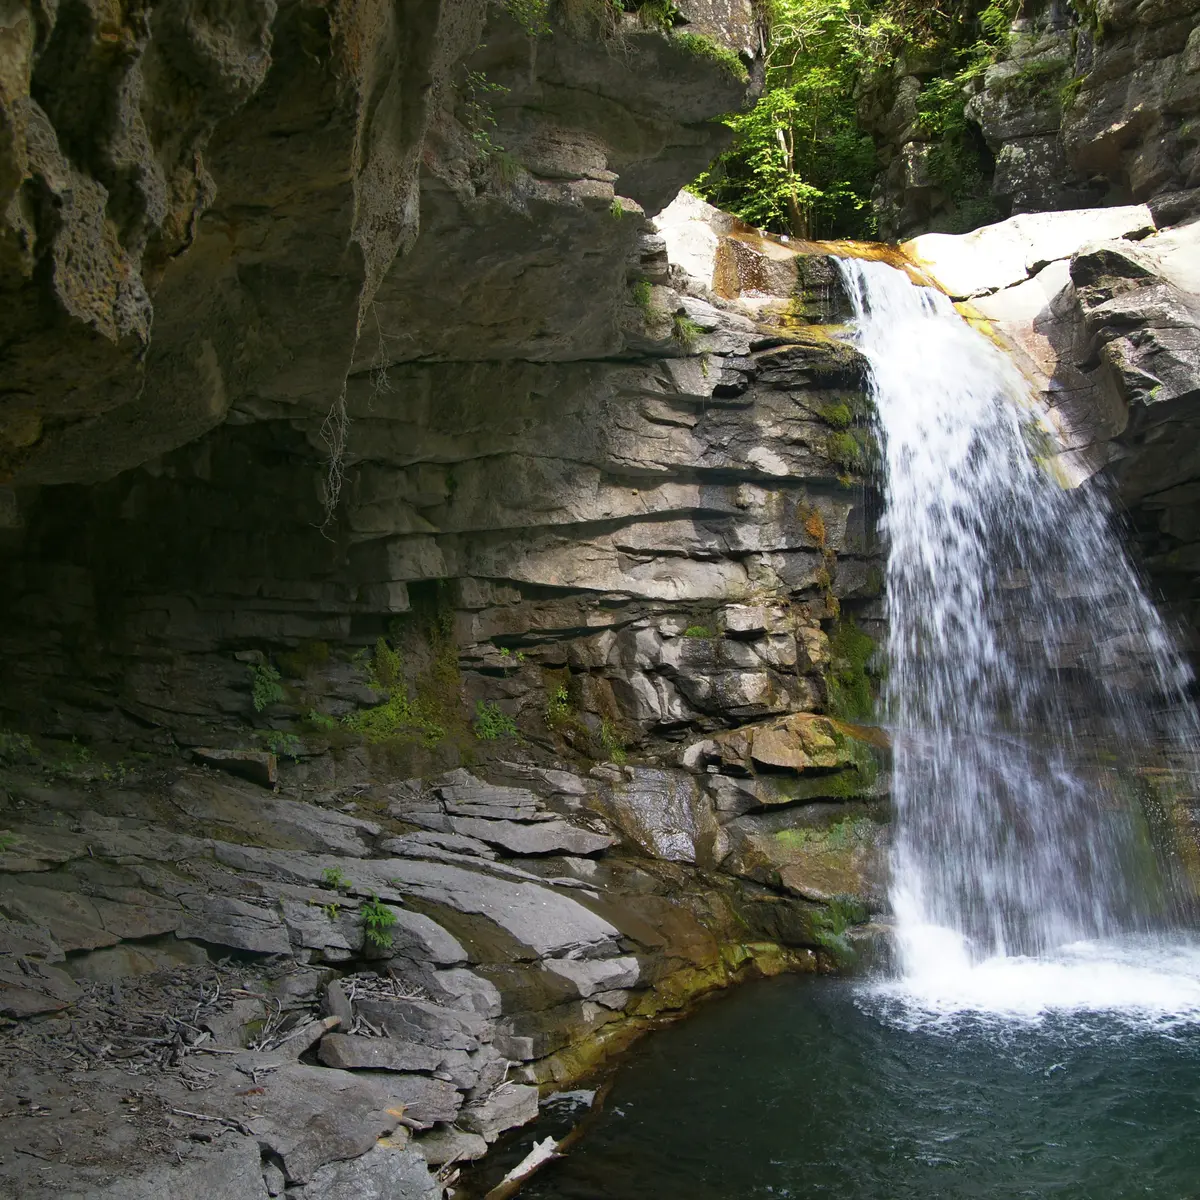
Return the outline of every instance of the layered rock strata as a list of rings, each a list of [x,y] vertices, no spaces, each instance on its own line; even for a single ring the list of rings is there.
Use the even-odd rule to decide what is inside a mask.
[[[749,3],[683,3],[674,34],[590,4],[551,6],[547,33],[493,5],[265,6],[244,31],[234,16],[163,7],[135,30],[67,5],[31,41],[36,87],[12,109],[52,130],[75,175],[67,197],[93,196],[92,225],[37,225],[33,269],[13,286],[24,322],[5,347],[26,382],[7,407],[4,523],[0,1004],[8,1024],[0,1048],[13,1106],[0,1186],[30,1194],[214,1196],[438,1195],[456,1167],[537,1113],[538,1093],[572,1081],[654,1022],[737,978],[839,964],[881,902],[887,745],[854,722],[870,704],[880,581],[860,359],[836,334],[847,309],[831,261],[757,236],[688,197],[648,223],[722,138],[710,116],[746,101],[758,72],[762,38]],[[203,98],[196,46],[245,85],[189,137],[177,206],[126,230],[108,164],[147,108]],[[144,337],[69,310],[71,245],[143,297]],[[104,127],[104,150],[88,159],[54,100],[92,55],[106,65],[97,85],[135,98]],[[122,162],[149,188],[168,153],[151,126]],[[22,197],[45,195],[46,168],[30,160],[16,185]],[[116,287],[88,293],[116,321]],[[160,64],[185,61],[186,89]]]

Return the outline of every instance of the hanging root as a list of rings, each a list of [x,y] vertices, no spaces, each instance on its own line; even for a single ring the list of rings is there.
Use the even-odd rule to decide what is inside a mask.
[[[324,518],[321,529],[325,531],[332,522],[339,503],[345,479],[345,454],[350,421],[347,408],[347,384],[344,380],[340,391],[321,424],[320,435],[328,450],[323,502]]]

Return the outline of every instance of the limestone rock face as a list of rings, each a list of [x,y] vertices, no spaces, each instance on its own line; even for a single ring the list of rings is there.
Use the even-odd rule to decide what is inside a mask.
[[[908,57],[862,101],[862,115],[879,145],[882,171],[875,202],[882,237],[899,238],[935,230],[957,232],[979,223],[989,204],[996,217],[1137,202],[1200,186],[1200,162],[1194,128],[1200,108],[1200,37],[1197,33],[1197,0],[1165,0],[1161,3],[1115,0],[1089,4],[1034,0],[1021,6],[1003,59],[967,85],[966,117],[988,149],[982,164],[989,178],[988,194],[972,197],[979,214],[973,214],[954,193],[954,181],[928,169],[934,136],[917,120],[917,94],[936,72],[917,55]]]
[[[550,5],[548,30],[524,25],[500,3],[190,5],[180,0],[123,23],[93,4],[60,4],[0,41],[8,155],[6,363],[16,383],[0,402],[0,815],[0,996],[4,1090],[39,1102],[0,1129],[0,1192],[177,1195],[205,1172],[229,1196],[427,1196],[441,1191],[424,1164],[470,1154],[536,1114],[538,1088],[569,1085],[660,1017],[739,979],[831,964],[844,926],[864,920],[883,855],[842,862],[839,839],[885,841],[886,776],[853,747],[858,734],[826,714],[846,672],[866,669],[839,657],[840,632],[881,633],[879,554],[862,358],[840,336],[847,309],[835,266],[675,194],[726,136],[715,117],[750,101],[761,74],[762,32],[750,0],[680,0],[676,33],[609,6]],[[833,827],[829,854],[770,859]],[[124,1113],[129,1069],[139,1074],[137,1143]],[[32,1184],[14,1146],[47,1164]],[[178,1186],[161,1173],[178,1149]]]

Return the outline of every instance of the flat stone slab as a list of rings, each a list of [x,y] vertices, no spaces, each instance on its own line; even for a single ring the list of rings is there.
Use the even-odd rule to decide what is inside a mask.
[[[328,1034],[321,1041],[318,1051],[319,1060],[326,1066],[348,1070],[369,1069],[404,1072],[437,1070],[445,1055],[428,1045],[392,1038],[375,1038],[346,1034]]]
[[[192,757],[198,764],[235,775],[267,788],[274,789],[278,781],[277,757],[269,751],[239,750],[229,750],[210,748],[197,748],[192,751]]]
[[[465,1106],[460,1113],[458,1123],[464,1128],[481,1136],[488,1142],[495,1141],[502,1131],[524,1125],[538,1116],[538,1089],[532,1086],[517,1084],[505,1084],[493,1092],[484,1100]]]
[[[931,275],[952,298],[964,299],[987,294],[1020,283],[1049,262],[1070,257],[1088,243],[1154,232],[1155,224],[1150,209],[1144,205],[1044,213],[1022,214],[964,235],[929,233],[905,243],[902,248],[909,258]]]
[[[360,1157],[349,1161],[332,1163],[320,1169],[308,1185],[286,1191],[287,1200],[441,1200],[443,1190],[430,1173],[427,1160],[420,1149],[411,1145],[395,1147],[383,1142]],[[209,1193],[205,1191],[205,1200],[211,1200]]]
[[[402,1112],[404,1117],[422,1128],[431,1128],[434,1124],[454,1122],[463,1103],[463,1095],[452,1083],[417,1074],[359,1073],[356,1078],[371,1078],[388,1097],[389,1108],[396,1112]]]
[[[422,1000],[398,998],[363,998],[355,1001],[358,1012],[374,1026],[385,1029],[388,1034],[398,1040],[441,1050],[457,1050],[472,1051],[491,1038],[488,1020],[477,1013],[451,1009]]]
[[[616,844],[617,839],[609,835],[595,833],[560,820],[555,820],[529,825],[503,820],[487,820],[469,817],[450,817],[450,823],[455,832],[498,846],[515,854],[526,855],[561,853],[582,856],[600,852]]]
[[[418,1144],[428,1163],[433,1166],[439,1166],[452,1161],[474,1161],[484,1156],[488,1150],[488,1143],[481,1135],[460,1130],[452,1127],[436,1129],[420,1138]]]

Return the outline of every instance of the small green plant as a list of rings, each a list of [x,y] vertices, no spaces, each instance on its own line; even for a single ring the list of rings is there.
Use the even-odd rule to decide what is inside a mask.
[[[99,774],[102,782],[124,784],[129,774],[129,769],[124,762],[110,763],[99,763]]]
[[[304,749],[303,744],[297,736],[288,732],[273,730],[258,734],[268,750],[278,756],[287,757],[294,759],[300,757]]]
[[[365,941],[371,946],[378,949],[385,949],[391,947],[393,939],[391,929],[396,923],[396,917],[392,910],[380,901],[373,892],[371,898],[360,905]]]
[[[402,691],[397,690],[382,704],[349,714],[343,720],[344,727],[361,736],[369,743],[376,744],[407,735],[419,737],[427,746],[437,746],[445,736],[445,728],[431,717],[422,702],[409,700]]]
[[[0,728],[0,762],[13,763],[35,759],[39,757],[39,753],[28,735]]]
[[[370,685],[377,690],[390,692],[402,680],[402,659],[400,653],[390,646],[386,638],[381,636],[376,641],[374,649],[369,661],[368,670]]]
[[[643,279],[637,281],[632,285],[631,292],[634,303],[649,317],[652,303],[652,286],[648,280]]]
[[[341,910],[341,906],[340,902],[333,901],[321,906],[323,914],[332,922],[337,920]]]
[[[482,741],[492,741],[508,737],[517,737],[518,731],[515,722],[511,716],[503,711],[496,701],[485,702],[481,700],[476,702],[476,718],[473,726],[475,737]]]
[[[673,339],[684,349],[688,351],[693,350],[704,331],[700,325],[683,313],[676,313],[673,318]]]
[[[638,7],[637,14],[641,24],[648,28],[657,29],[665,33],[670,33],[681,18],[680,10],[670,0],[648,0]]]
[[[19,840],[17,836],[10,831],[0,831],[0,853],[7,853]]]
[[[625,209],[621,202],[619,197],[614,196],[609,208],[609,213],[612,218],[617,221],[622,220],[625,214]]]
[[[280,674],[270,663],[262,663],[251,667],[252,685],[252,702],[256,711],[261,712],[270,706],[283,700],[285,696]]]
[[[322,878],[323,885],[341,892],[347,891],[353,887],[352,883],[337,866],[323,869]]]
[[[813,914],[812,929],[814,939],[817,944],[828,951],[839,966],[844,967],[850,966],[856,958],[855,950],[848,936],[851,927],[865,922],[869,916],[864,906],[854,896],[833,896],[825,907]]]
[[[616,725],[605,718],[601,724],[600,741],[603,752],[607,759],[617,765],[624,765],[628,757],[624,742]]]
[[[872,840],[876,824],[867,818],[847,818],[830,826],[826,832],[826,843],[831,850],[845,850],[867,844]]]
[[[1065,61],[1058,59],[1038,60],[1022,64],[1018,71],[998,81],[993,89],[997,94],[1009,97],[1016,103],[1025,104],[1047,95],[1055,99],[1061,99],[1063,83],[1059,82],[1057,89],[1053,85],[1068,75],[1069,67]]]
[[[686,638],[705,639],[713,639],[716,635],[712,629],[706,626],[697,624],[687,627],[682,635]]]
[[[523,167],[520,159],[513,153],[501,147],[496,147],[491,155],[491,161],[502,183],[510,187],[520,178]]]
[[[528,37],[535,38],[547,35],[551,32],[548,15],[551,0],[503,0],[503,6],[520,25]]]
[[[749,81],[749,71],[736,53],[704,34],[683,33],[675,35],[675,42],[693,56],[715,63],[743,85]]]
[[[546,724],[552,730],[559,730],[571,724],[573,719],[571,709],[570,696],[567,686],[561,685],[549,694],[546,709]]]
[[[1071,77],[1063,84],[1060,93],[1060,105],[1064,112],[1073,108],[1088,77],[1087,74],[1080,74]]]
[[[811,844],[818,839],[817,832],[810,828],[790,828],[777,831],[774,835],[775,840],[782,846],[788,849],[798,849]]]
[[[335,718],[327,714],[322,713],[315,709],[309,709],[306,719],[309,725],[318,730],[327,732],[337,730],[340,724]]]
[[[464,99],[464,122],[479,150],[488,156],[501,152],[504,148],[494,141],[492,135],[497,125],[497,120],[491,99],[510,92],[508,87],[491,81],[483,71],[469,71],[461,88]]]

